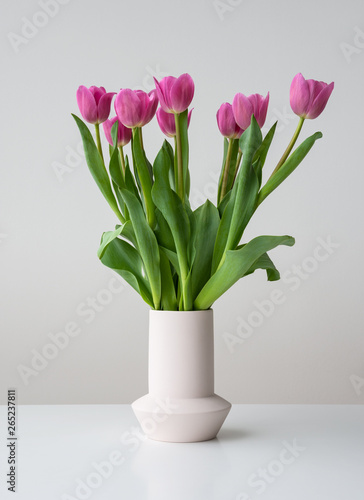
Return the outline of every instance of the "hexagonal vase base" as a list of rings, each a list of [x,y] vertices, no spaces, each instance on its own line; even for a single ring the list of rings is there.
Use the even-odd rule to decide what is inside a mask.
[[[183,399],[175,399],[156,397],[148,394],[136,400],[131,406],[145,434],[151,439],[159,441],[172,442],[196,442],[209,440],[215,438],[231,408],[231,404],[224,399],[216,395],[201,398]]]

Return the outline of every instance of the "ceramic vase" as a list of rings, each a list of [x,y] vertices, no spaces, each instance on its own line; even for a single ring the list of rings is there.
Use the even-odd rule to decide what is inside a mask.
[[[216,436],[231,408],[231,404],[214,393],[214,341],[213,310],[197,311],[159,311],[151,310],[149,320],[149,360],[148,373],[149,393],[135,401],[131,406],[145,434],[152,440],[172,442],[193,442],[209,440]]]

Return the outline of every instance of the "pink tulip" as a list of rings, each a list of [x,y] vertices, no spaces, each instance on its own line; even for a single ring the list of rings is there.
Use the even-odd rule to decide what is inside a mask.
[[[77,100],[78,106],[83,117],[88,123],[95,124],[100,124],[109,118],[111,103],[114,93],[106,93],[105,87],[100,87],[92,86],[88,88],[84,86],[80,86],[77,91]]]
[[[327,83],[310,79],[306,81],[300,72],[293,79],[290,89],[290,105],[295,114],[296,114],[302,118],[313,119],[319,116],[323,111],[334,88],[334,82],[327,84]]]
[[[159,82],[154,78],[160,103],[163,110],[168,113],[181,113],[189,107],[194,95],[194,83],[190,75],[186,73],[177,78],[173,77],[174,76],[165,77]]]
[[[176,136],[176,131],[175,118],[173,114],[165,112],[162,108],[158,108],[156,114],[158,123],[162,132],[169,137],[173,137]],[[192,109],[188,114],[188,125],[189,127],[192,112]]]
[[[113,117],[113,118],[106,120],[103,124],[104,133],[106,138],[110,145],[113,145],[113,142],[111,134],[111,130],[113,125],[118,121],[118,127],[117,146],[122,147],[126,145],[130,142],[132,134],[132,130],[126,127],[119,121],[117,117]]]
[[[233,112],[232,105],[228,103],[223,103],[217,112],[216,116],[219,130],[224,137],[231,138],[239,138],[244,131],[238,125],[235,120]]]
[[[115,101],[115,111],[120,122],[125,126],[129,128],[141,127],[149,123],[154,116],[158,105],[158,99],[156,90],[152,90],[149,94],[141,90],[122,89],[118,94]]]
[[[234,97],[232,107],[235,120],[239,127],[245,130],[250,126],[252,114],[254,116],[260,128],[262,128],[265,122],[269,100],[269,91],[265,98],[259,94],[254,94],[247,97],[241,93],[237,93]]]

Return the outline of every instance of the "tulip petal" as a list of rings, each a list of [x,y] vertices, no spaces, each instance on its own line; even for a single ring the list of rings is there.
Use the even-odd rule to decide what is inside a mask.
[[[106,92],[105,88],[103,87],[91,86],[89,89],[90,91],[93,95],[96,102],[96,104],[98,104],[101,98]]]
[[[128,128],[132,128],[140,126],[142,117],[142,108],[141,101],[137,94],[130,89],[122,89],[117,95],[115,102],[115,110],[118,118],[120,122]]]
[[[293,78],[290,89],[290,104],[293,112],[299,116],[305,117],[308,111],[310,100],[310,92],[309,85],[300,72]]]
[[[103,128],[105,136],[110,145],[114,146],[113,145],[113,143],[111,135],[111,129],[113,125],[117,119],[117,117],[115,117],[111,119],[107,119],[107,120],[103,122]]]
[[[310,105],[312,104],[315,99],[321,91],[327,85],[326,83],[311,79],[307,79],[306,81],[308,85],[310,94]]]
[[[260,128],[262,128],[265,122],[269,100],[269,91],[267,95],[265,98],[261,95],[259,94],[255,94],[248,97],[253,106],[254,111],[253,113],[256,120]]]
[[[162,78],[159,83],[154,77],[158,98],[161,106],[164,111],[169,113],[173,112],[172,107],[170,96],[171,90],[174,84],[177,79],[172,76]]]
[[[317,117],[322,113],[325,108],[329,98],[334,88],[334,81],[328,85],[325,85],[322,89],[318,94],[314,100],[307,115],[307,119],[313,119]]]
[[[174,137],[176,134],[175,119],[174,114],[165,112],[163,108],[159,108],[156,113],[158,123],[162,132],[169,137]]]
[[[249,126],[251,121],[251,117],[254,111],[253,106],[249,99],[244,95],[239,93],[234,96],[232,107],[235,120],[238,125],[241,129],[246,130]]]
[[[111,130],[116,121],[118,123],[118,132],[117,145],[118,147],[127,145],[131,141],[132,130],[126,127],[118,120],[117,116],[114,117],[103,122],[103,127],[106,138],[109,144],[113,146],[113,142],[111,134]]]
[[[157,91],[155,89],[148,93],[150,94],[145,94],[146,96],[146,106],[144,112],[143,121],[143,125],[145,125],[151,121],[155,114],[159,103]]]
[[[170,91],[170,99],[173,111],[177,113],[180,113],[186,110],[189,106],[193,98],[194,94],[194,84],[193,80],[189,74],[185,73],[178,77]]]
[[[223,103],[220,107],[216,115],[217,119],[218,127],[221,133],[225,137],[230,138],[234,137],[236,133],[236,129],[237,125],[234,116],[231,104],[227,103]]]
[[[79,109],[84,119],[89,123],[95,124],[98,120],[97,111],[97,106],[94,98],[92,93],[88,88],[84,86],[80,86],[77,91],[76,97]]]
[[[109,118],[111,103],[112,99],[115,94],[115,92],[110,92],[112,93],[106,93],[102,95],[98,103],[98,123],[102,123]]]
[[[264,125],[266,119],[267,111],[269,103],[269,97],[270,99],[269,91],[264,99],[262,97],[259,114],[259,119],[257,119],[258,124],[261,129]]]

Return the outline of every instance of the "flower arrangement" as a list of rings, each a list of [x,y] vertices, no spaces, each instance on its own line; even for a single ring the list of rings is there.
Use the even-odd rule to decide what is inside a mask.
[[[111,103],[115,93],[107,93],[104,88],[80,86],[77,92],[77,102],[84,121],[95,125],[96,143],[86,123],[73,114],[82,137],[88,167],[101,192],[119,220],[114,230],[103,233],[98,253],[101,262],[121,275],[141,296],[150,307],[157,310],[185,311],[209,309],[216,300],[241,278],[259,269],[266,270],[268,280],[278,280],[281,276],[267,253],[279,245],[293,246],[295,240],[290,236],[259,236],[246,243],[241,243],[245,228],[259,206],[298,166],[322,134],[317,132],[307,138],[293,151],[305,119],[314,119],[322,113],[334,87],[334,83],[328,84],[314,80],[305,80],[300,73],[295,76],[290,87],[290,105],[300,120],[289,144],[266,183],[262,186],[262,172],[277,124],[273,125],[263,139],[261,128],[265,122],[270,96],[236,94],[231,104],[223,103],[217,112],[217,125],[224,138],[224,151],[216,205],[209,200],[193,211],[189,201],[190,184],[188,130],[192,111],[188,110],[194,95],[194,83],[190,75],[184,74],[177,78],[170,76],[155,82],[156,88],[149,93],[139,90],[122,89],[115,97],[116,117],[109,119]],[[149,162],[143,144],[143,128],[156,116],[161,130],[173,143],[165,140],[153,163]],[[109,147],[109,161],[107,170],[100,138],[101,122]],[[130,142],[131,146],[130,160],[124,149]]]

